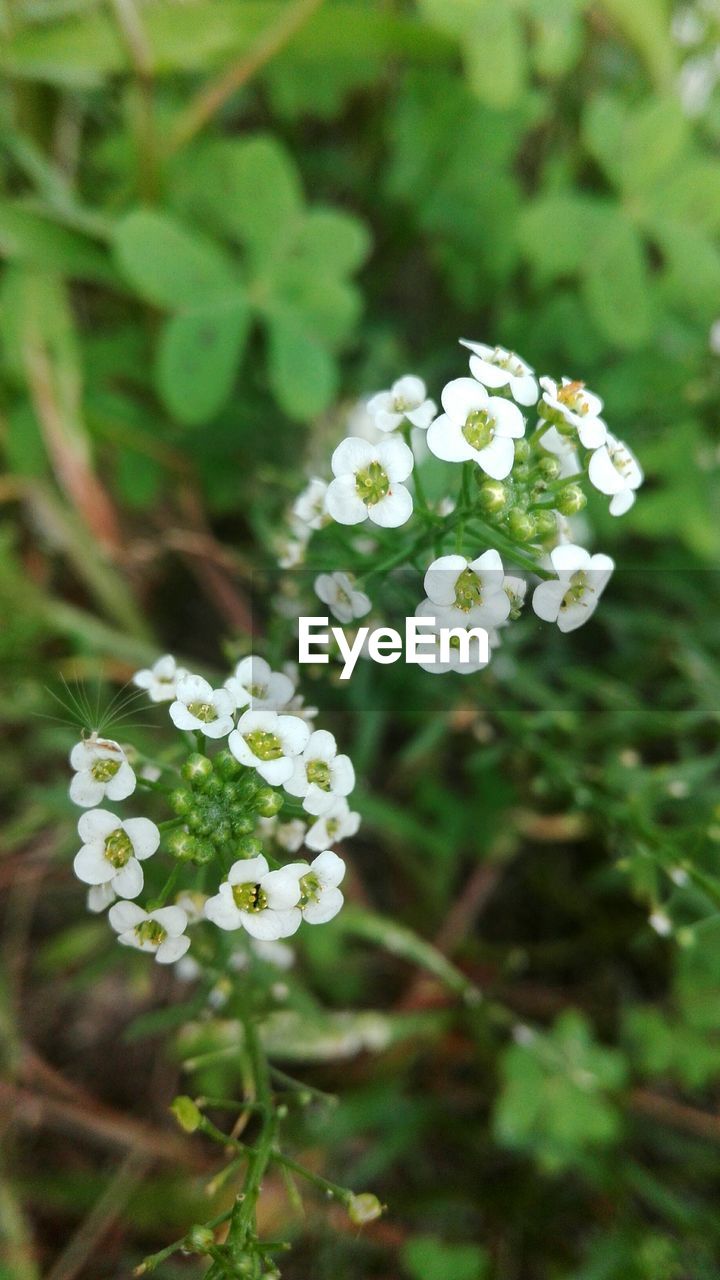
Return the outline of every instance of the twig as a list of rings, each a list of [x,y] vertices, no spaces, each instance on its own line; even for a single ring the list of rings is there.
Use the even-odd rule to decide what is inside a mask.
[[[281,50],[320,7],[324,0],[296,0],[282,11],[277,21],[266,29],[247,53],[230,66],[200,92],[179,119],[170,141],[169,153],[181,148],[196,135],[229,98],[251,79],[254,74],[265,65]]]
[[[630,1096],[630,1105],[633,1110],[669,1126],[710,1141],[720,1142],[720,1115],[708,1113],[701,1110],[646,1089],[635,1089]]]

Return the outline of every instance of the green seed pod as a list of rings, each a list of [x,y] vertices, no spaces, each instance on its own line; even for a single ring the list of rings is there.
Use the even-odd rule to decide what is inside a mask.
[[[282,794],[267,786],[257,793],[254,799],[254,806],[256,810],[261,816],[269,818],[277,814],[282,807],[283,801]]]
[[[250,859],[259,856],[263,854],[263,845],[261,840],[251,836],[245,836],[238,841],[237,848],[238,857],[244,859]]]
[[[552,456],[548,455],[542,458],[538,464],[538,470],[543,477],[548,480],[553,480],[559,477],[560,471],[560,465],[558,459]]]
[[[186,816],[192,809],[195,803],[193,795],[189,790],[182,788],[178,788],[169,795],[169,805],[178,816]]]
[[[496,512],[502,510],[506,504],[508,496],[506,488],[499,480],[478,480],[480,504],[486,512]],[[483,474],[478,471],[478,475]]]
[[[187,1234],[186,1241],[188,1249],[196,1253],[204,1254],[215,1245],[215,1236],[213,1230],[207,1226],[195,1224],[190,1229]]]
[[[168,834],[167,847],[170,854],[180,861],[191,861],[196,857],[197,841],[191,833],[182,829],[177,829]]]
[[[515,507],[509,512],[508,519],[508,528],[513,537],[522,542],[526,542],[532,540],[536,535],[536,521],[532,515]]]
[[[222,778],[226,781],[232,781],[239,778],[243,770],[243,766],[239,763],[228,749],[224,749],[214,758],[214,766]]]
[[[212,774],[213,766],[209,758],[199,753],[193,753],[187,759],[181,769],[182,777],[192,785],[201,787]]]
[[[557,500],[557,507],[561,514],[568,516],[579,513],[587,504],[587,499],[581,488],[578,485],[572,484],[562,490]]]
[[[516,463],[525,463],[529,459],[531,450],[529,442],[526,439],[523,438],[514,440],[514,457]]]
[[[538,537],[544,539],[552,536],[556,533],[557,523],[555,513],[545,510],[534,513],[534,518]]]

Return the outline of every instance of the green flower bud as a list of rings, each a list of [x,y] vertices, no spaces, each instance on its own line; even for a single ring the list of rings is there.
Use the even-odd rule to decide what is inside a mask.
[[[237,846],[237,854],[238,858],[249,859],[259,856],[263,854],[263,846],[262,841],[255,837],[249,836],[245,836],[238,841]]]
[[[215,1243],[215,1236],[213,1230],[207,1226],[195,1224],[190,1229],[187,1234],[186,1240],[188,1249],[201,1254],[207,1253],[209,1249],[213,1247]]]
[[[373,1221],[382,1215],[384,1207],[377,1197],[372,1193],[351,1194],[346,1206],[349,1218],[354,1225],[361,1226]]]
[[[555,534],[557,526],[556,516],[553,512],[545,510],[534,513],[534,518],[538,537],[542,539],[550,537]]]
[[[203,790],[207,795],[214,796],[220,796],[223,789],[223,783],[220,777],[214,774],[209,777],[204,785]]]
[[[529,442],[526,439],[523,438],[514,440],[514,457],[516,463],[525,463],[529,459],[531,450]]]
[[[213,767],[211,760],[207,757],[199,753],[193,753],[186,760],[181,769],[182,776],[188,782],[194,785],[202,787],[204,782],[209,778],[212,773]]]
[[[205,818],[203,812],[194,808],[187,816],[187,826],[193,831],[199,831],[205,826]]]
[[[167,841],[168,852],[179,861],[191,861],[195,858],[197,849],[197,840],[193,835],[182,829],[176,829],[169,834]]]
[[[528,464],[524,462],[516,462],[513,468],[513,479],[520,481],[524,481],[530,476],[530,468]]]
[[[275,791],[270,787],[266,787],[257,793],[254,800],[254,807],[259,814],[264,817],[271,817],[278,813],[282,806],[283,800],[281,793]]]
[[[541,459],[538,465],[538,470],[543,477],[548,480],[553,480],[559,477],[560,471],[560,465],[558,459],[552,456],[548,455]]]
[[[561,514],[568,516],[579,513],[587,504],[587,499],[581,488],[575,484],[571,484],[562,490],[557,499],[557,507]]]
[[[499,480],[486,479],[479,482],[479,496],[480,504],[486,512],[496,512],[502,510],[506,504],[508,496],[506,488]]]
[[[174,1100],[170,1108],[181,1128],[188,1133],[195,1132],[202,1122],[202,1115],[196,1103],[188,1095],[179,1095]]]
[[[254,830],[255,822],[253,817],[245,813],[243,808],[238,807],[237,813],[233,810],[230,821],[233,837],[239,837],[246,836]]]
[[[184,788],[178,788],[173,791],[169,797],[169,805],[178,816],[186,816],[192,809],[194,805],[194,798],[191,792]]]
[[[214,758],[214,766],[224,780],[231,781],[238,779],[243,771],[243,766],[239,763],[228,749],[224,749]]]
[[[228,843],[232,837],[232,830],[231,823],[225,819],[217,822],[208,834],[212,836],[213,842],[217,847]]]
[[[518,507],[513,507],[509,513],[508,518],[508,528],[513,537],[522,542],[526,542],[532,540],[536,535],[536,521],[532,515],[519,509]]]
[[[204,865],[212,861],[216,855],[213,847],[210,843],[203,841],[196,841],[196,850],[194,856],[194,862],[198,865]]]

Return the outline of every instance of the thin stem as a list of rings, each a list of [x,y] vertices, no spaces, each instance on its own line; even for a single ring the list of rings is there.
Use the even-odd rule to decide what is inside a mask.
[[[183,1236],[161,1250],[146,1257],[140,1265],[134,1270],[134,1275],[139,1277],[155,1270],[159,1265],[181,1249],[187,1247],[188,1242],[187,1237]],[[227,1221],[231,1216],[233,1210],[229,1209],[204,1224],[209,1228],[213,1229]]]

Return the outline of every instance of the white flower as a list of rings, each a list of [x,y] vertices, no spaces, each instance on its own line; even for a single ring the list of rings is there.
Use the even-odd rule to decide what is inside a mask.
[[[642,484],[644,476],[638,460],[626,444],[613,436],[608,431],[605,443],[593,453],[588,466],[589,479],[595,488],[606,495],[612,495],[609,509],[611,514],[615,516],[621,515],[631,508],[635,501],[635,492]]]
[[[233,676],[226,681],[224,687],[232,694],[237,709],[245,708],[278,710],[283,707],[293,698],[295,690],[292,680],[283,672],[273,672],[267,662],[262,658],[251,655],[241,660],[237,665]]]
[[[265,940],[274,940],[294,934],[300,925],[302,917],[297,905],[301,895],[300,885],[296,876],[286,868],[270,872],[265,856],[260,855],[254,858],[236,861],[230,869],[227,880],[221,883],[218,894],[208,899],[205,905],[205,917],[223,930],[245,929],[252,937]]]
[[[189,673],[183,668],[177,666],[175,659],[172,655],[166,654],[158,659],[152,668],[138,670],[133,677],[133,683],[138,687],[147,691],[152,702],[157,703],[173,700],[176,696],[177,683]]]
[[[475,620],[471,615],[463,615],[459,619],[456,610],[435,603],[427,598],[416,608],[415,616],[435,619],[432,629],[423,628],[421,655],[417,664],[432,674],[443,674],[449,671],[456,671],[463,675],[473,673],[484,668],[489,664],[482,658],[478,638],[468,635],[466,650],[468,657],[462,658],[459,636],[451,637],[447,651],[441,649],[441,632],[445,629],[468,632],[477,627],[481,627],[488,631],[488,646],[493,628],[489,630],[482,619]],[[505,601],[509,610],[509,603],[506,596]]]
[[[262,837],[274,840],[277,845],[289,852],[296,853],[302,846],[304,842],[307,826],[301,819],[291,819],[290,821],[281,823],[276,815],[270,818],[261,817],[258,821],[258,834]]]
[[[504,575],[501,557],[496,550],[489,550],[470,562],[463,556],[454,554],[441,557],[432,562],[425,575],[424,586],[429,600],[433,603],[463,614],[473,626],[493,627],[507,619],[511,608],[511,602],[504,589]]]
[[[188,922],[185,912],[178,906],[163,907],[148,913],[133,902],[120,901],[110,909],[109,920],[112,927],[119,935],[119,943],[155,954],[156,961],[162,964],[170,964],[180,959],[190,947],[190,941],[184,934]]]
[[[489,389],[508,387],[514,399],[520,404],[528,406],[536,403],[538,398],[538,388],[533,369],[515,353],[498,346],[494,347],[461,338],[460,343],[474,354],[470,358],[470,369],[475,379]]]
[[[172,703],[168,713],[178,729],[199,731],[213,739],[225,737],[233,727],[233,712],[235,708],[232,694],[226,689],[213,689],[205,679],[198,675],[186,675],[177,682],[177,700]]]
[[[96,806],[105,798],[114,801],[120,801],[132,794],[136,786],[136,776],[119,744],[113,740],[101,738],[94,731],[91,737],[74,745],[70,755],[70,765],[76,772],[70,784],[69,792],[72,802],[86,808]]]
[[[347,800],[343,797],[334,798],[332,805],[326,809],[308,831],[305,840],[306,846],[314,851],[320,851],[326,849],[328,845],[335,843],[345,838],[355,835],[360,825],[360,814],[350,811]]]
[[[282,542],[278,549],[278,563],[281,568],[290,569],[297,567],[304,562],[306,547],[306,540],[288,538]]]
[[[99,885],[92,885],[88,890],[86,902],[88,910],[94,914],[98,914],[102,912],[115,901],[117,896],[111,882],[107,882]]]
[[[359,523],[367,518],[382,527],[397,527],[405,523],[412,513],[413,503],[411,493],[402,482],[410,476],[413,466],[412,450],[399,437],[391,437],[376,444],[372,444],[357,437],[348,437],[340,443],[333,454],[331,464],[335,478],[329,486],[326,498],[327,510],[337,522],[350,525]]]
[[[233,755],[241,764],[254,768],[272,787],[286,783],[293,772],[295,758],[304,751],[310,735],[310,726],[299,717],[291,715],[279,715],[273,711],[246,711],[239,721],[237,728],[229,735],[228,746]]]
[[[367,595],[354,587],[354,578],[343,572],[336,572],[329,574],[321,574],[315,579],[314,590],[319,599],[329,607],[333,615],[342,623],[347,624],[366,615],[372,607],[371,602]]]
[[[521,412],[515,404],[501,397],[489,396],[487,390],[476,379],[464,377],[453,380],[445,386],[441,398],[445,413],[436,419],[429,428],[427,441],[430,451],[441,460],[459,462],[473,460],[493,479],[504,479],[512,469],[514,458],[514,439],[524,436],[525,425]]]
[[[188,926],[198,923],[204,919],[204,906],[208,896],[199,891],[185,890],[177,894],[174,904],[183,910],[187,918]]]
[[[545,621],[557,623],[559,629],[563,632],[573,631],[589,620],[614,569],[614,561],[605,554],[592,555],[582,547],[571,544],[557,546],[551,553],[551,562],[558,576],[556,580],[542,582],[534,591],[532,603],[535,613]]]
[[[355,785],[354,769],[348,755],[337,755],[337,745],[334,736],[326,730],[317,730],[311,734],[302,756],[296,759],[292,776],[283,784],[290,795],[303,798],[303,806],[308,813],[317,816],[325,812],[332,804],[335,796],[349,796]]]
[[[514,619],[518,617],[522,610],[524,603],[528,585],[526,579],[515,576],[509,575],[503,579],[503,589],[507,596],[510,603],[510,619]]]
[[[306,487],[296,498],[292,507],[292,515],[311,530],[316,530],[322,527],[327,521],[327,514],[325,508],[325,498],[328,486],[326,481],[317,477],[312,477]]]
[[[422,379],[413,375],[407,375],[394,382],[390,390],[377,393],[367,403],[367,410],[371,414],[378,429],[384,432],[393,431],[406,420],[416,427],[426,430],[436,413],[436,404],[430,399],[426,398],[426,387]]]
[[[607,435],[607,428],[600,416],[603,406],[603,402],[600,397],[585,389],[584,383],[564,378],[560,387],[551,377],[541,377],[540,382],[543,389],[542,401],[551,409],[560,414],[563,420],[576,430],[579,438],[584,447],[592,449],[599,447],[604,443]]]
[[[337,915],[343,906],[344,898],[338,887],[344,877],[346,869],[344,862],[332,850],[325,850],[316,857],[311,864],[301,863],[290,864],[283,869],[297,876],[301,895],[299,901],[299,906],[305,921],[310,924],[318,924],[325,923]]]
[[[295,965],[295,953],[291,947],[281,941],[257,939],[253,938],[250,943],[251,949],[258,958],[280,970],[287,971]]]
[[[540,442],[541,446],[557,458],[560,467],[559,478],[567,478],[578,475],[581,469],[578,453],[571,439],[561,434],[554,425],[543,432]]]
[[[117,896],[135,899],[142,890],[144,879],[140,861],[147,859],[157,850],[160,840],[160,832],[155,824],[145,817],[130,818],[123,821],[107,810],[94,809],[83,813],[78,822],[78,833],[84,844],[74,859],[74,870],[79,879],[89,885],[109,885]]]

